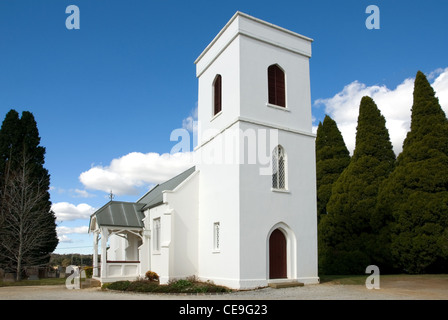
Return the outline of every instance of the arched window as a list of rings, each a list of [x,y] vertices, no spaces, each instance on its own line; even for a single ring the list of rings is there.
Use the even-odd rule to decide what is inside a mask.
[[[268,103],[271,104],[283,107],[286,107],[285,88],[285,75],[283,70],[276,64],[275,64],[268,67]]]
[[[272,171],[273,169],[272,178],[272,189],[286,190],[286,156],[283,148],[279,145],[274,149],[272,159]]]
[[[222,111],[222,82],[221,75],[218,74],[215,78],[213,84],[213,102],[214,104],[213,115],[215,115]]]

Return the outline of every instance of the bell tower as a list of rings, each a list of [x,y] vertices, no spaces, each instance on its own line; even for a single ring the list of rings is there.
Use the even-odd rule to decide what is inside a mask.
[[[237,118],[252,120],[304,132],[311,133],[311,112],[309,62],[312,39],[263,21],[238,11],[195,61],[199,83],[198,106],[198,119],[201,123],[203,131],[210,129],[222,130]],[[283,101],[276,101],[275,90],[272,86],[276,83],[284,88],[277,88],[277,92],[283,91]],[[221,110],[215,113],[215,101],[221,99]],[[214,85],[218,79],[219,88]],[[283,74],[283,84],[280,78]],[[215,95],[220,92],[220,97]]]
[[[309,65],[312,39],[266,22],[243,13],[237,12],[195,61],[198,80],[198,145],[196,149],[197,168],[200,172],[199,193],[199,242],[198,255],[199,277],[234,287],[249,288],[265,285],[271,281],[299,281],[307,283],[317,283],[317,237],[315,167],[315,136],[312,131]]]

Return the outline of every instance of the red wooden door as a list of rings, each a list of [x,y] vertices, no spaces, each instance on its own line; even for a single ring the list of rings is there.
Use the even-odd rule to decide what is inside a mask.
[[[283,233],[279,229],[275,229],[272,233],[269,240],[269,278],[272,279],[287,278],[287,260],[286,239]]]

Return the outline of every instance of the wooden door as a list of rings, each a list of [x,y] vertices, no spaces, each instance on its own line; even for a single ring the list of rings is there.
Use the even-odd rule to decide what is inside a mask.
[[[269,278],[272,279],[287,278],[287,258],[286,239],[282,231],[277,229],[272,232],[269,241]]]

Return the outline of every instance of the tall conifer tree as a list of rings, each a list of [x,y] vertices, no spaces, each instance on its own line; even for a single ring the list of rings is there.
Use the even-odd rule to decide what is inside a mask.
[[[348,165],[350,161],[350,154],[345,144],[341,133],[338,128],[336,123],[330,116],[326,115],[322,123],[320,122],[317,130],[316,143],[316,173],[317,187],[317,209],[319,221],[321,216],[326,214],[327,210],[326,206],[331,195],[331,191],[333,184],[338,178],[342,172]]]
[[[10,110],[6,115],[4,120],[0,129],[0,197],[4,192],[4,182],[7,177],[10,170],[11,164],[11,160],[19,148],[21,137],[21,131],[20,118],[18,113],[14,110]],[[0,212],[1,210],[1,202],[0,200]]]
[[[348,166],[342,173],[334,185],[327,207],[328,214],[324,217],[319,225],[319,242],[321,251],[320,262],[322,267],[321,271],[325,273],[337,273],[341,274],[364,273],[367,265],[372,264],[371,250],[375,243],[370,220],[375,210],[379,185],[389,174],[393,169],[395,158],[385,121],[374,101],[369,97],[363,97],[360,104],[357,129],[355,150]]]
[[[439,103],[434,91],[423,73],[419,71],[415,77],[411,123],[411,127],[404,141],[402,153],[398,156],[396,168],[381,188],[379,195],[378,208],[378,215],[391,223],[385,226],[391,234],[391,253],[396,266],[402,270],[410,273],[437,272],[448,272],[448,121]]]
[[[49,262],[50,254],[56,247],[58,243],[56,231],[55,215],[51,210],[51,205],[49,192],[50,182],[50,175],[44,167],[45,148],[40,145],[40,138],[36,122],[31,112],[24,111],[20,119],[16,110],[11,110],[6,116],[0,131],[0,184],[2,188],[2,200],[0,208],[3,222],[0,226],[0,240],[2,248],[0,258],[0,263],[8,269],[17,268],[19,279],[21,266],[32,265],[42,265]]]

